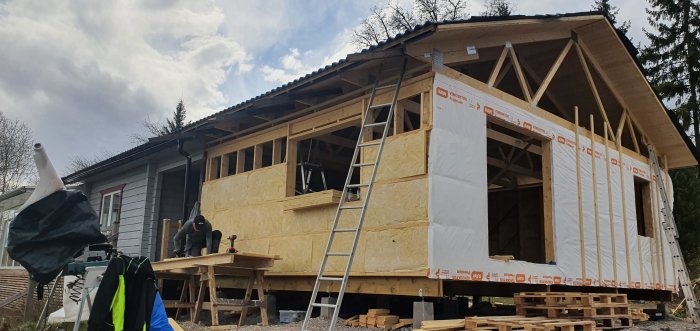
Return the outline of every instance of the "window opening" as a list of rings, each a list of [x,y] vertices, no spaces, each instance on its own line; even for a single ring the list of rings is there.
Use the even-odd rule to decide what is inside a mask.
[[[274,142],[270,141],[262,144],[262,162],[261,167],[267,167],[272,165],[273,163],[273,143]]]
[[[634,176],[635,206],[638,235],[653,238],[653,214],[651,210],[651,198],[650,183],[644,179]]]
[[[543,170],[543,153],[549,153],[547,142],[523,131],[494,123],[487,123],[487,164],[488,210],[489,255],[513,256],[513,259],[537,263],[546,263],[545,244],[545,232]]]
[[[228,176],[235,175],[237,170],[236,168],[237,166],[237,157],[238,153],[237,152],[233,152],[224,156],[228,158],[228,166],[225,172]]]
[[[353,126],[313,137],[297,142],[297,164],[294,178],[295,184],[295,195],[299,195],[327,190],[343,190],[347,173],[350,167],[357,137],[360,131],[359,127]],[[355,171],[352,176],[351,183],[359,183],[360,171]],[[355,199],[360,194],[357,188],[350,191],[350,199]]]
[[[249,147],[239,152],[245,153],[244,154],[244,161],[243,172],[245,172],[250,171],[254,169],[254,147]]]

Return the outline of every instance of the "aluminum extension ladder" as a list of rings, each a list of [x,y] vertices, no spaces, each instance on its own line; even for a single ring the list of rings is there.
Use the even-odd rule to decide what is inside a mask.
[[[671,249],[673,265],[676,270],[677,278],[683,292],[687,307],[688,314],[691,316],[694,323],[700,323],[700,316],[698,312],[697,300],[692,285],[692,283],[688,274],[685,262],[678,243],[678,233],[664,183],[663,175],[659,166],[657,156],[652,146],[648,144],[649,156],[652,161],[652,169],[657,180],[658,187],[663,204],[661,211],[663,216],[662,227],[664,230],[666,239]]]
[[[348,173],[341,196],[323,258],[305,317],[302,330],[306,330],[314,308],[328,308],[333,309],[333,313],[329,328],[329,331],[333,330],[336,323],[343,298],[365,216],[383,149],[393,116],[402,82],[404,77],[408,59],[404,58],[396,84],[380,85],[382,72],[385,64],[380,64],[379,71],[376,79],[363,117],[362,128],[358,137]],[[321,282],[325,282],[330,285],[339,281],[340,287],[336,304],[316,302]],[[343,258],[348,258],[342,278],[327,276],[325,272],[329,258]],[[336,233],[354,233],[353,245],[345,251],[331,251]],[[342,213],[349,210],[359,210],[359,217],[355,227],[347,228],[340,228],[339,225]],[[360,205],[347,205],[348,199],[348,190],[366,188],[366,194]],[[372,169],[370,179],[368,183],[351,184],[352,177],[355,172],[368,167]],[[381,104],[373,104],[377,91],[394,88],[394,92],[391,103]],[[361,163],[360,157],[362,148],[378,145],[376,157],[374,162]],[[369,135],[371,140],[376,128],[382,129],[382,136],[378,141],[363,141],[365,130],[370,129]],[[388,114],[385,120],[381,122],[375,122],[376,117],[373,111],[385,110],[388,106]]]

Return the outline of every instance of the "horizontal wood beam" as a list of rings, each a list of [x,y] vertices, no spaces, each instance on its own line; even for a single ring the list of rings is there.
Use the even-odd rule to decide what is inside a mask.
[[[534,178],[542,180],[542,174],[521,166],[510,164],[510,165],[504,161],[496,158],[491,157],[487,157],[487,164],[493,166],[497,167],[502,169],[507,167],[509,172]]]
[[[523,149],[523,147],[527,146],[527,143],[521,139],[516,138],[498,131],[488,128],[487,129],[487,137],[489,138],[517,148]],[[532,145],[526,149],[527,151],[538,155],[542,155],[542,150],[540,146]]]
[[[405,55],[404,48],[393,48],[393,49],[373,51],[369,52],[363,52],[359,53],[351,54],[346,57],[346,61],[351,62],[365,61],[372,60],[383,59],[392,57],[396,57]]]

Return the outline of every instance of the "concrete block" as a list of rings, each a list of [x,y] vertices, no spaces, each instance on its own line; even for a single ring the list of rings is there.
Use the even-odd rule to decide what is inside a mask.
[[[413,302],[413,328],[416,329],[421,327],[421,322],[425,320],[434,320],[434,307],[432,302],[427,302],[422,301],[418,302]]]
[[[320,317],[326,319],[331,319],[332,317],[333,312],[333,308],[321,307],[320,312]],[[321,299],[321,303],[326,304],[334,304],[338,301],[336,297],[322,297]]]

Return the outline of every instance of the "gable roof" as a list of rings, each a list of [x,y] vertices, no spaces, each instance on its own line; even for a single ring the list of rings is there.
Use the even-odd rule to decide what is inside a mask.
[[[661,150],[673,150],[678,154],[671,157],[671,161],[678,160],[671,168],[692,166],[698,163],[700,156],[692,141],[681,127],[675,114],[666,108],[655,93],[644,76],[643,69],[636,56],[638,52],[627,37],[613,28],[609,20],[597,12],[580,12],[576,13],[549,15],[516,15],[501,17],[472,16],[470,19],[438,22],[427,22],[387,40],[353,55],[370,54],[376,51],[386,50],[431,37],[444,30],[457,30],[461,28],[486,28],[523,22],[539,23],[546,22],[566,22],[590,20],[577,29],[577,33],[588,40],[593,48],[600,49],[600,44],[612,47],[619,53],[623,51],[627,57],[623,64],[627,72],[633,72],[631,79],[645,84],[641,88],[635,84],[620,82],[614,86],[623,89],[637,89],[651,114],[662,113],[666,115],[661,121],[637,122],[640,126],[649,125],[649,130],[645,130],[654,142],[672,140],[670,143],[657,146]],[[308,87],[343,71],[359,65],[367,60],[351,61],[345,58],[310,73],[293,81],[189,124],[184,128],[182,132],[195,132],[218,117],[235,113],[244,113],[259,101],[271,99],[297,89]],[[156,141],[148,142],[64,177],[64,181],[68,183],[79,181],[93,174],[116,167],[154,152],[175,146],[178,136],[174,134],[160,138]],[[603,65],[615,66],[620,64],[604,62],[611,59],[601,58]],[[673,139],[662,136],[671,128]],[[597,38],[599,43],[593,43]],[[635,113],[641,112],[635,108]]]

